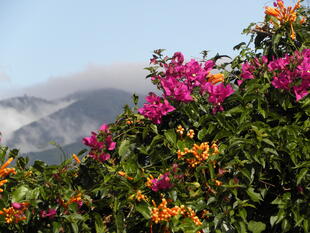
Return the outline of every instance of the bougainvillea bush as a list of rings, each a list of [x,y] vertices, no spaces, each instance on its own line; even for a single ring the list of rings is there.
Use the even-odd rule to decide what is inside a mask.
[[[164,50],[156,50],[151,58],[148,78],[160,91],[149,94],[143,107],[137,108],[138,97],[133,95],[134,108],[125,107],[123,113],[111,124],[102,126],[83,139],[83,143],[89,147],[89,151],[82,151],[59,165],[50,166],[38,160],[30,167],[26,158],[18,157],[18,151],[1,146],[0,158],[2,163],[0,170],[0,232],[189,232],[228,232],[295,232],[310,232],[310,154],[309,131],[310,100],[309,96],[310,76],[309,11],[298,2],[293,6],[286,7],[281,0],[277,0],[272,7],[266,7],[264,23],[252,24],[243,32],[252,36],[249,44],[241,43],[234,48],[240,52],[236,58],[228,60],[219,55],[210,59],[205,56],[200,60],[187,60],[181,52],[176,52],[170,56],[165,54]],[[14,167],[9,166],[14,159]]]

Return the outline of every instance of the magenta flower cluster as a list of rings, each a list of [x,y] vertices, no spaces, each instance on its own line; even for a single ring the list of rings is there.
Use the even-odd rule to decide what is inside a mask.
[[[208,81],[208,76],[215,65],[214,61],[210,60],[203,63],[203,64],[193,59],[186,63],[184,63],[184,57],[182,53],[176,52],[171,59],[169,63],[160,63],[160,65],[165,70],[159,74],[152,77],[152,80],[157,82],[159,86],[163,91],[163,98],[159,97],[152,93],[146,98],[147,102],[143,107],[138,110],[139,113],[152,120],[156,124],[161,124],[162,117],[175,110],[175,109],[168,101],[168,99],[186,103],[190,102],[194,100],[192,96],[194,91],[197,90],[203,95],[208,93],[209,97],[209,101],[214,107],[212,112],[223,111],[223,107],[221,105],[225,99],[234,92],[234,91],[230,85],[225,86],[223,83],[216,85]],[[159,64],[156,59],[152,58],[151,61],[152,64]]]
[[[150,93],[146,98],[147,103],[145,103],[143,107],[138,110],[138,112],[151,120],[156,124],[160,124],[163,116],[167,115],[170,112],[174,111],[175,109],[168,101],[168,100],[162,98],[153,93]]]
[[[241,75],[240,75],[242,79],[237,81],[238,85],[240,86],[245,80],[250,79],[254,79],[255,75],[254,74],[255,72],[259,73],[259,71],[263,70],[266,66],[268,63],[268,58],[265,56],[261,57],[263,58],[255,58],[253,59],[249,62],[245,62],[242,66],[242,71]]]
[[[298,101],[307,95],[310,85],[310,49],[305,49],[301,52],[296,51],[293,55],[285,55],[284,57],[273,60],[268,62],[268,60],[265,56],[260,59],[256,58],[249,62],[244,63],[242,67],[241,80],[238,80],[238,85],[241,85],[244,80],[249,79],[253,79],[259,74],[259,70],[267,69],[271,73],[272,77],[271,83],[275,88],[289,91],[293,92],[296,98],[296,101]]]
[[[161,86],[164,91],[164,96],[179,101],[184,102],[188,102],[193,101],[192,94],[195,88],[198,88],[203,95],[206,91],[206,86],[208,82],[207,77],[210,73],[215,64],[214,62],[210,60],[202,64],[197,61],[192,59],[188,62],[184,64],[184,57],[182,53],[176,52],[173,56],[170,63],[166,64],[163,64],[164,71],[164,75],[158,76],[156,77],[159,79]]]
[[[274,76],[273,75],[272,85],[276,88],[285,90],[289,91],[293,91],[297,101],[308,95],[308,91],[310,87],[310,49],[305,49],[301,52],[296,51],[292,56],[286,55],[285,57],[281,58],[271,61],[268,65],[268,70],[272,72]],[[294,67],[293,69],[290,67]]]
[[[151,188],[154,192],[158,192],[160,190],[164,190],[169,189],[173,186],[171,182],[169,177],[170,173],[168,172],[164,174],[159,176],[157,179],[152,179],[151,181],[152,185]]]
[[[98,129],[99,133],[92,132],[90,137],[85,137],[82,142],[87,146],[91,147],[91,149],[88,156],[98,161],[103,162],[109,159],[110,159],[110,154],[106,151],[111,151],[115,149],[116,145],[116,142],[113,142],[111,133],[109,129],[108,125],[104,124]],[[103,140],[98,140],[98,138],[103,138]]]
[[[57,215],[57,211],[54,209],[51,208],[49,209],[46,211],[47,210],[43,210],[40,212],[40,216],[41,218],[45,218],[49,217],[47,218],[52,219]]]
[[[222,82],[218,85],[212,85],[211,83],[207,83],[206,87],[206,91],[210,94],[209,95],[208,101],[213,104],[214,108],[213,106],[212,113],[214,114],[219,111],[224,111],[224,109],[222,105],[221,105],[227,97],[234,93],[234,92],[233,88],[229,85],[225,86]]]

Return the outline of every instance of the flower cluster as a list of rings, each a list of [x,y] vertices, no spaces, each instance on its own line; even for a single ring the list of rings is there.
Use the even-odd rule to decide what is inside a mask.
[[[272,24],[277,27],[279,25],[277,24],[283,25],[287,23],[289,23],[291,28],[291,37],[294,41],[296,38],[296,34],[293,27],[293,23],[296,21],[297,17],[296,10],[301,6],[300,4],[300,0],[298,0],[294,7],[288,6],[290,7],[285,7],[284,2],[281,0],[276,0],[278,1],[274,3],[274,7],[266,7],[265,10],[265,14],[268,15],[275,17],[278,21],[272,20],[271,21]]]
[[[310,87],[310,49],[305,49],[301,52],[296,51],[293,55],[288,55],[288,54],[281,58],[276,59],[268,62],[268,60],[265,56],[260,59],[256,58],[249,62],[244,63],[242,67],[242,71],[241,76],[242,80],[238,80],[238,85],[241,85],[242,82],[247,79],[253,79],[259,76],[260,72],[267,69],[273,77],[271,83],[275,88],[294,92],[297,102],[298,101],[307,95]]]
[[[147,197],[143,194],[142,194],[141,190],[138,190],[135,195],[136,200],[139,202],[142,200],[147,201]]]
[[[310,49],[305,49],[301,52],[296,51],[292,56],[287,55],[283,58],[281,58],[271,61],[268,65],[268,69],[273,75],[272,85],[276,88],[285,90],[289,91],[293,90],[297,101],[308,95],[308,91],[310,87]],[[296,68],[292,69],[292,64]]]
[[[195,167],[201,163],[209,158],[209,156],[219,154],[218,146],[214,143],[210,147],[208,142],[204,142],[199,145],[195,143],[191,149],[185,148],[184,151],[178,150],[177,155],[178,155],[178,159],[185,159],[185,160],[191,167]],[[188,158],[184,157],[187,155],[192,155]]]
[[[10,174],[16,174],[15,168],[7,168],[13,160],[12,156],[11,158],[10,158],[1,166],[0,171],[0,178],[4,178]],[[4,179],[0,181],[0,187],[4,185],[4,184],[8,182],[8,180],[6,179]],[[3,192],[3,189],[0,188],[0,192]]]
[[[185,131],[185,130],[182,125],[178,125],[177,129],[176,130],[177,133],[182,137]],[[189,129],[187,132],[186,136],[192,139],[194,138],[195,134],[194,130],[193,129]]]
[[[111,151],[115,149],[116,145],[116,142],[113,142],[111,133],[109,129],[108,125],[104,124],[99,128],[99,134],[92,132],[90,137],[86,137],[83,139],[83,143],[87,146],[91,147],[91,151],[89,153],[89,157],[90,157],[101,162],[103,162],[109,159],[110,159],[110,154],[106,151]]]
[[[175,109],[168,101],[168,100],[162,98],[153,93],[150,93],[146,98],[147,103],[145,103],[143,107],[138,110],[138,112],[151,120],[156,124],[160,124],[163,116],[167,115],[170,112],[174,111]]]
[[[42,218],[46,218],[53,219],[57,214],[57,213],[56,209],[50,208],[46,211],[47,210],[42,210],[40,213],[40,217]]]
[[[156,224],[160,222],[169,222],[172,216],[183,215],[183,217],[186,217],[191,218],[195,225],[202,225],[202,223],[198,217],[197,217],[195,212],[189,207],[188,208],[183,205],[179,206],[175,206],[171,208],[167,207],[168,202],[164,197],[161,202],[157,207],[156,204],[153,199],[152,202],[154,206],[151,211],[151,217],[152,221],[156,223]]]
[[[13,223],[17,223],[21,221],[26,220],[26,215],[25,217],[24,211],[28,209],[29,203],[24,203],[26,202],[20,203],[16,203],[16,202],[11,204],[11,207],[7,208],[3,208],[3,209],[4,210],[0,211],[0,215],[3,215],[5,218],[6,223],[10,224]]]
[[[160,190],[165,190],[170,188],[174,185],[169,181],[171,181],[169,177],[170,173],[168,172],[165,173],[160,175],[157,179],[150,175],[150,178],[147,178],[146,186],[151,188],[154,192],[158,192]]]
[[[213,85],[209,83],[207,83],[206,88],[207,93],[208,91],[209,96],[208,100],[213,106],[212,113],[214,114],[219,111],[224,111],[222,104],[227,97],[234,93],[234,92],[233,88],[229,85],[225,86],[222,82],[218,85]]]
[[[151,211],[151,217],[152,221],[156,223],[156,224],[160,222],[160,221],[165,222],[169,222],[171,217],[181,214],[184,214],[185,212],[185,206],[180,206],[182,207],[176,206],[175,206],[172,208],[168,208],[167,205],[168,201],[164,198],[163,198],[161,203],[157,206],[154,200],[152,200],[152,202],[154,206]]]
[[[215,65],[214,61],[210,60],[202,64],[192,58],[188,63],[184,63],[184,57],[182,53],[176,52],[171,59],[169,63],[166,62],[170,59],[164,59],[165,62],[160,61],[160,66],[163,68],[163,72],[153,76],[152,79],[154,83],[157,83],[158,87],[163,90],[163,98],[157,96],[152,92],[146,99],[148,103],[144,104],[144,107],[139,109],[138,112],[151,120],[156,124],[160,124],[162,117],[175,110],[175,108],[168,103],[168,99],[171,100],[188,103],[189,102],[194,101],[193,95],[196,89],[203,95],[208,92],[209,96],[209,102],[214,105],[213,114],[224,109],[220,106],[224,99],[233,93],[233,89],[230,85],[224,86],[223,82],[224,78],[224,74],[210,74],[211,71]],[[156,59],[151,59],[151,63],[155,64],[159,63]]]
[[[266,56],[264,56],[260,59],[261,58],[255,58],[250,61],[251,62],[246,62],[242,64],[241,80],[238,80],[237,82],[239,86],[246,80],[249,79],[254,79],[256,75],[259,76],[261,71],[263,71],[266,66],[268,62],[268,60]]]
[[[170,63],[166,64],[163,64],[164,71],[163,75],[156,77],[159,79],[161,86],[164,91],[164,96],[169,97],[175,100],[183,102],[188,102],[193,101],[192,94],[195,88],[198,87],[203,94],[205,90],[205,86],[208,82],[208,75],[210,75],[210,81],[215,81],[215,80],[210,73],[215,64],[212,60],[208,61],[202,64],[197,61],[192,59],[188,62],[184,64],[184,57],[182,53],[176,52],[173,56]]]

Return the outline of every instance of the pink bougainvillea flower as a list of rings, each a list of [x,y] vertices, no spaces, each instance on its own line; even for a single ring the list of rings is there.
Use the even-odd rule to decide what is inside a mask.
[[[175,52],[172,58],[172,62],[175,64],[180,65],[182,65],[184,61],[184,57],[182,53],[180,52]]]
[[[83,143],[88,146],[92,148],[91,149],[88,156],[98,161],[103,162],[109,159],[110,159],[110,154],[105,152],[114,150],[116,146],[116,142],[113,141],[113,138],[109,129],[108,125],[104,124],[98,129],[100,137],[103,136],[103,139],[99,139],[104,141],[98,141],[98,134],[94,132],[92,132],[92,136],[83,138]]]
[[[296,101],[298,101],[310,93],[309,92],[308,90],[310,86],[310,82],[307,83],[308,84],[304,84],[304,86],[302,85],[298,86],[294,86],[293,89],[296,99]],[[306,83],[307,82],[303,82],[305,83]]]
[[[168,172],[164,174],[159,176],[157,179],[152,179],[151,181],[152,185],[151,188],[154,192],[158,192],[160,190],[165,190],[170,188],[174,185],[171,184],[169,176],[171,174]]]
[[[155,94],[154,93],[150,93],[146,98],[147,103],[145,103],[143,107],[138,110],[139,113],[153,121],[153,123],[158,124],[160,124],[163,116],[167,115],[170,112],[174,111],[176,109],[165,99],[163,99],[159,97]]]
[[[13,202],[11,205],[14,209],[22,209],[23,207],[22,203]]]
[[[104,153],[100,155],[99,154],[98,159],[99,161],[103,162],[109,159],[110,159],[110,154],[108,153]]]
[[[296,51],[293,55],[287,55],[283,58],[279,58],[270,62],[268,65],[268,70],[274,74],[275,74],[271,83],[275,88],[293,92],[296,98],[296,102],[300,100],[309,94],[310,82],[310,49],[305,49],[301,52]]]
[[[254,79],[253,71],[255,70],[255,67],[253,66],[248,62],[247,62],[242,65],[242,71],[241,75],[240,75],[242,79],[237,81],[237,82],[239,86],[245,81],[243,80],[250,79]]]
[[[99,142],[97,139],[97,134],[94,132],[92,132],[90,137],[87,137],[83,138],[82,142],[87,146],[88,146],[94,149],[102,149],[104,145],[104,143],[103,142]]]
[[[187,85],[180,81],[172,77],[167,77],[169,78],[161,79],[161,84],[164,90],[165,96],[167,97],[171,97],[176,100],[184,102],[189,102],[193,100],[193,99],[190,94],[192,94],[191,93]]]
[[[110,133],[109,130],[109,126],[106,124],[105,124],[101,125],[101,127],[99,129],[99,131],[102,131],[106,133]]]
[[[47,209],[49,210],[47,211],[44,210],[40,212],[40,216],[41,218],[45,218],[47,217],[51,219],[52,219],[57,215],[57,211],[55,209],[49,208],[51,209]]]
[[[213,109],[213,114],[214,114],[219,111],[223,111],[224,110],[222,106],[221,105],[227,97],[234,93],[234,92],[233,88],[229,85],[225,86],[223,83],[217,84],[219,85],[214,85],[210,83],[209,82],[207,86],[206,84],[206,91],[208,92],[209,96],[208,101],[213,104],[214,108]]]

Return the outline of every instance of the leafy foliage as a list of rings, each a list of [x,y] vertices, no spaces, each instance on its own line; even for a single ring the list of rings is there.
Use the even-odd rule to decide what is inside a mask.
[[[1,178],[6,179],[0,201],[0,230],[4,232],[206,232],[254,232],[309,232],[310,204],[310,154],[309,131],[310,100],[308,94],[309,86],[309,34],[306,28],[310,22],[306,8],[296,7],[296,20],[270,24],[270,20],[283,19],[266,12],[265,27],[254,29],[248,28],[246,32],[251,33],[255,48],[254,52],[245,42],[235,47],[241,54],[227,65],[216,65],[215,60],[221,56],[206,61],[206,53],[203,62],[192,60],[185,64],[182,53],[176,53],[171,57],[164,56],[163,50],[154,51],[149,69],[152,81],[164,94],[160,97],[151,94],[143,108],[125,106],[122,114],[118,116],[113,124],[103,126],[83,142],[92,148],[86,156],[84,151],[58,165],[50,166],[38,160],[30,167],[26,158],[17,157],[18,152],[2,145],[0,159],[4,164],[8,157],[17,158],[14,170],[0,170]],[[283,69],[292,74],[298,71],[286,90],[275,84],[275,78],[288,79],[285,75],[276,77]],[[290,62],[274,71],[270,66],[286,56]],[[298,96],[293,91],[296,86],[301,86],[308,92]],[[211,69],[217,69],[220,73],[212,74]],[[292,37],[292,25],[297,36]],[[133,96],[136,105],[138,97]],[[283,1],[277,0],[278,7]],[[307,18],[301,23],[302,16]],[[157,115],[154,120],[152,112]]]

